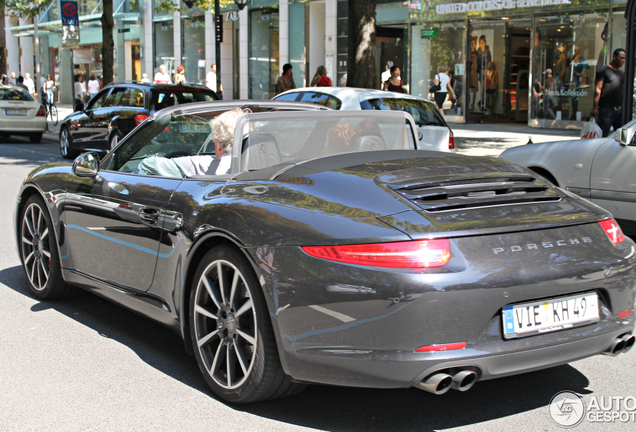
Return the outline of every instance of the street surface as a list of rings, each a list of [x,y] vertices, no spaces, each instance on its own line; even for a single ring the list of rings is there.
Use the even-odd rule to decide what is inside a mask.
[[[563,431],[551,418],[548,407],[552,398],[559,391],[570,390],[582,395],[586,407],[592,399],[604,401],[608,414],[625,412],[629,421],[591,422],[587,416],[572,431],[636,431],[636,382],[635,378],[636,349],[615,358],[599,356],[551,369],[514,377],[478,383],[467,393],[452,391],[441,397],[416,389],[382,390],[311,386],[298,396],[245,406],[223,404],[211,396],[194,360],[183,350],[183,343],[175,334],[127,310],[78,289],[71,298],[60,301],[39,301],[30,296],[16,250],[13,226],[15,198],[22,180],[31,169],[42,163],[62,162],[56,142],[46,135],[42,144],[34,145],[19,137],[0,143],[0,187],[4,198],[0,204],[0,235],[4,240],[0,263],[0,432],[48,431],[224,431],[289,431],[312,430],[343,431],[427,431],[431,430],[484,432],[501,431]],[[612,408],[608,397],[628,397],[626,407]]]

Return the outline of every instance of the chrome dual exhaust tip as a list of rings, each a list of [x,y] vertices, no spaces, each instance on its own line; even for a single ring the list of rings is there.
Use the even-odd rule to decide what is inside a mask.
[[[626,340],[621,337],[617,337],[611,344],[602,354],[614,357],[618,355],[623,352],[626,346]],[[633,345],[633,340],[630,344]]]
[[[449,391],[451,388],[463,392],[469,390],[474,385],[477,380],[477,374],[471,370],[462,370],[452,375],[441,372],[436,373],[414,386],[418,388],[437,395],[442,395]]]

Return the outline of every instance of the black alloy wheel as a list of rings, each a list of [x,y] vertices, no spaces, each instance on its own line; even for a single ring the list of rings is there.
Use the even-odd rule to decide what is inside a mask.
[[[219,246],[207,253],[199,265],[190,298],[190,321],[191,337],[196,359],[207,383],[217,395],[228,402],[249,403],[293,394],[303,389],[304,385],[294,383],[284,374],[279,358],[273,331],[263,293],[254,272],[240,252],[232,248]]]
[[[61,272],[61,268],[55,233],[46,205],[40,196],[32,195],[25,203],[21,216],[19,227],[19,239],[20,256],[24,270],[28,279],[31,292],[38,298],[51,299],[62,297],[68,294],[70,288],[63,279]]]

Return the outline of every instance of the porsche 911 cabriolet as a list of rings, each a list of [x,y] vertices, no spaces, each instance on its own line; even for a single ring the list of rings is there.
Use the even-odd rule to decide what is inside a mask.
[[[219,169],[216,117],[245,103],[208,102],[166,109],[151,116],[101,159],[94,152],[81,155],[71,164],[51,164],[35,169],[25,180],[18,194],[15,219],[17,245],[31,293],[42,300],[64,297],[73,286],[83,288],[161,323],[181,335],[213,392],[226,402],[245,403],[292,395],[311,383],[378,388],[418,388],[436,394],[470,389],[476,382],[547,368],[602,353],[615,356],[633,346],[636,249],[607,211],[551,184],[524,167],[503,160],[420,150],[413,117],[402,111],[332,111],[273,101],[253,104],[236,118],[227,172]]]

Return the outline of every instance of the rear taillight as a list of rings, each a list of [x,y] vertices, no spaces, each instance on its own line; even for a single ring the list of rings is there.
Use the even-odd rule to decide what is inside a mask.
[[[620,227],[613,217],[612,219],[609,219],[601,221],[599,223],[611,242],[616,245],[624,241],[625,237]]]
[[[441,267],[447,264],[450,259],[450,243],[448,239],[435,239],[431,240],[421,240],[401,242],[329,246],[307,246],[302,248],[307,254],[322,259],[358,265],[397,268],[428,268]]]
[[[149,118],[149,115],[144,114],[140,114],[140,115],[135,116],[134,120],[135,120],[136,125],[138,125],[140,124],[148,118]]]
[[[36,117],[46,117],[46,108],[42,105],[41,105],[36,115]]]
[[[456,342],[458,343],[439,344],[424,346],[418,348],[413,352],[436,352],[443,351],[458,350],[466,348],[466,342]]]
[[[448,147],[449,145],[449,150],[451,150],[455,149],[455,144],[454,135],[451,129],[449,127],[449,142]]]

